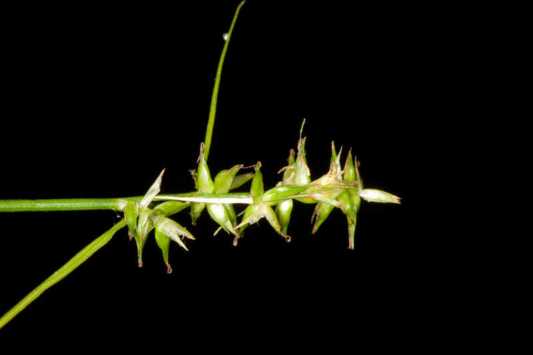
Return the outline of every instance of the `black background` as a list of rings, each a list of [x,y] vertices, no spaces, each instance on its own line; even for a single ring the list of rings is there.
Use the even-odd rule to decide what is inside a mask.
[[[153,239],[145,249],[145,268],[136,268],[136,249],[123,232],[78,270],[35,302],[0,332],[0,338],[32,339],[48,336],[45,347],[65,347],[63,337],[78,341],[150,343],[203,346],[209,343],[219,344],[257,338],[257,345],[293,337],[303,331],[306,341],[318,341],[330,333],[335,344],[357,340],[356,324],[363,323],[367,329],[404,328],[412,322],[421,325],[447,307],[433,297],[439,294],[438,250],[450,242],[442,237],[441,224],[432,222],[434,200],[439,199],[434,174],[443,165],[440,141],[459,141],[462,137],[449,135],[450,116],[462,94],[454,89],[456,64],[464,58],[460,51],[449,51],[459,17],[447,17],[447,9],[384,5],[366,6],[338,3],[251,1],[243,8],[229,51],[223,77],[210,164],[213,172],[237,163],[250,164],[262,160],[266,186],[274,186],[290,149],[296,145],[301,119],[307,117],[308,158],[314,179],[327,171],[331,140],[355,151],[366,186],[388,190],[404,198],[401,206],[362,203],[354,251],[348,251],[344,216],[336,210],[315,237],[310,234],[311,207],[297,204],[290,229],[295,241],[288,245],[263,222],[252,228],[237,249],[225,235],[211,236],[216,226],[204,215],[192,232],[198,237],[188,254],[175,247],[170,254],[175,273],[167,276]],[[73,8],[32,7],[4,10],[1,78],[1,152],[0,198],[118,197],[143,194],[162,168],[167,168],[163,186],[165,192],[189,191],[193,188],[188,170],[193,168],[204,133],[215,69],[236,1],[167,6],[124,6],[119,8],[91,5]],[[112,212],[0,214],[0,313],[6,310],[87,243],[120,218]],[[188,212],[176,219],[189,226]]]

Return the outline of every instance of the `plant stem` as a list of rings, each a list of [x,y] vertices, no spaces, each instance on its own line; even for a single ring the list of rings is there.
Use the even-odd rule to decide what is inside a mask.
[[[211,144],[214,126],[215,121],[218,97],[222,73],[223,66],[230,41],[231,37],[241,9],[245,2],[246,1],[242,1],[237,7],[229,30],[225,39],[225,43],[218,63],[216,75],[213,87],[212,92],[208,122],[204,142],[204,157],[207,162],[209,154]]]
[[[127,201],[140,201],[144,196],[130,196],[132,197],[110,198],[48,199],[26,200],[0,200],[0,213],[13,212],[49,212],[103,210],[123,211]],[[210,193],[193,192],[157,195],[153,201],[175,201],[209,203],[240,204],[249,204],[254,203],[250,193],[234,192],[222,194]],[[267,192],[268,197],[264,202],[280,202],[284,200],[308,196],[304,191],[312,185],[302,185],[300,186],[284,186],[276,187]]]
[[[77,211],[104,210],[122,211],[127,201],[138,201],[142,200],[143,196],[131,196],[133,197],[109,198],[82,198],[74,199],[70,198],[60,199],[45,199],[23,200],[0,200],[0,213],[31,212],[54,212]],[[153,201],[166,201],[170,200],[189,201],[200,198],[207,199],[207,202],[217,202],[216,199],[221,197],[239,199],[246,198],[248,195],[241,193],[233,193],[221,195],[200,193],[196,192],[189,192],[185,193],[181,193],[160,195],[155,197]]]
[[[0,330],[19,313],[23,310],[42,294],[44,292],[59,282],[77,268],[99,250],[107,244],[118,231],[126,226],[126,222],[123,218],[111,228],[93,241],[85,247],[61,267],[27,295],[0,318]]]
[[[121,211],[127,199],[121,198],[82,198],[76,199],[68,198],[66,199],[45,199],[23,200],[0,200],[0,213],[5,212],[43,212],[47,211],[51,212],[68,211],[106,210],[110,210]]]

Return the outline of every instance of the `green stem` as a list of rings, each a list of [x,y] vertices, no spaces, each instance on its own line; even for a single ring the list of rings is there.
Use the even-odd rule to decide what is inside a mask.
[[[23,200],[0,200],[0,213],[21,212],[55,212],[76,211],[107,210],[122,211],[127,201],[138,201],[142,200],[143,196],[131,196],[133,197],[109,198],[84,198],[74,199],[70,198],[60,199],[45,199]],[[204,194],[196,192],[186,192],[173,194],[159,195],[154,198],[154,201],[164,201],[171,200],[188,201],[196,197],[200,198],[203,197],[212,198],[207,202],[213,202],[211,201],[219,196],[215,194]],[[244,195],[241,193],[225,194],[224,197],[232,197],[240,198]]]
[[[231,37],[241,9],[245,2],[246,1],[242,1],[237,7],[229,29],[221,55],[218,63],[216,75],[213,87],[212,92],[208,122],[205,136],[204,145],[204,155],[206,162],[208,159],[211,144],[215,120],[217,105],[219,91],[222,73],[223,66],[230,41]]]
[[[131,198],[84,198],[74,199],[70,198],[64,199],[45,199],[23,200],[0,200],[0,213],[5,212],[42,212],[47,211],[51,212],[68,211],[106,210],[113,210],[118,211],[122,210],[127,199],[137,199],[137,197]]]
[[[111,240],[115,233],[126,226],[126,221],[122,219],[110,229],[86,246],[66,263],[28,294],[0,318],[0,330],[19,313],[23,310],[48,289],[59,282],[82,264]]]
[[[110,198],[49,199],[27,200],[0,200],[0,213],[11,212],[49,212],[72,211],[105,210],[123,211],[127,201],[140,201],[144,196],[130,196],[132,197]],[[250,204],[254,201],[249,193],[235,192],[223,194],[209,193],[193,192],[157,195],[153,201],[177,201],[190,202],[236,204]],[[279,186],[267,191],[265,198],[265,202],[280,202],[284,200],[309,196],[304,191],[313,185],[302,185],[300,186]]]

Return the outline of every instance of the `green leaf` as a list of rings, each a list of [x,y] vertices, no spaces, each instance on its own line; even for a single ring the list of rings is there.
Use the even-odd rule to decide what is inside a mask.
[[[67,262],[46,279],[22,299],[0,318],[0,330],[7,324],[17,315],[50,288],[62,280],[86,261],[109,242],[118,231],[126,226],[126,221],[123,219],[86,246]]]

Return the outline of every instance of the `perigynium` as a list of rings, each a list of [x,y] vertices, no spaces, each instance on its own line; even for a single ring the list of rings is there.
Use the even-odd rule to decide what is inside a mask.
[[[212,93],[210,109],[205,138],[201,145],[196,169],[192,173],[195,190],[187,193],[161,194],[161,186],[164,176],[164,169],[157,177],[144,196],[100,199],[8,200],[0,200],[0,212],[55,211],[109,210],[121,212],[124,216],[121,220],[79,252],[8,311],[0,319],[0,329],[45,291],[63,279],[111,240],[118,231],[127,226],[129,238],[135,241],[137,249],[137,262],[139,267],[143,267],[143,251],[147,240],[153,235],[160,250],[167,272],[172,272],[169,256],[169,249],[172,241],[185,250],[189,250],[188,243],[196,238],[189,230],[169,217],[190,208],[191,223],[195,225],[203,211],[207,210],[209,216],[218,226],[215,234],[221,230],[231,237],[235,246],[243,238],[247,227],[261,220],[265,219],[278,235],[288,242],[292,239],[289,234],[292,211],[297,203],[316,204],[312,217],[312,232],[316,233],[336,208],[345,215],[348,234],[348,248],[354,249],[357,215],[361,205],[361,199],[370,202],[399,204],[400,200],[397,196],[381,190],[364,188],[359,172],[359,164],[349,149],[342,166],[342,148],[337,152],[335,144],[331,143],[331,154],[329,170],[314,180],[306,158],[306,139],[303,135],[303,123],[295,150],[290,150],[287,165],[280,170],[281,180],[268,190],[264,185],[261,162],[255,163],[253,172],[242,172],[245,164],[236,164],[219,172],[213,177],[208,161],[215,121],[218,95],[224,61],[243,2],[236,9],[219,61]],[[234,192],[250,182],[249,192]],[[241,212],[237,212],[238,205],[245,205]]]

